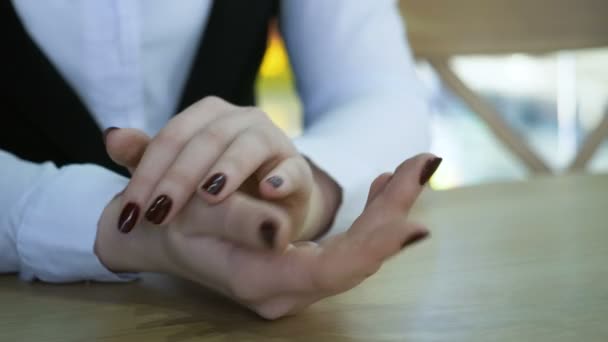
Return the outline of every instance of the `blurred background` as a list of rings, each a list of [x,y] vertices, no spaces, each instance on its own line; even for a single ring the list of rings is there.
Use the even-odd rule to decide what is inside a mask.
[[[410,42],[417,58],[418,73],[425,86],[432,109],[433,152],[444,157],[445,162],[430,184],[437,190],[488,182],[523,179],[539,174],[575,172],[608,172],[608,126],[603,121],[608,112],[608,22],[602,16],[608,12],[608,0],[509,0],[401,0],[402,13],[406,19]],[[300,134],[301,107],[293,85],[288,58],[278,31],[274,27],[258,80],[258,101],[276,123],[292,136]]]

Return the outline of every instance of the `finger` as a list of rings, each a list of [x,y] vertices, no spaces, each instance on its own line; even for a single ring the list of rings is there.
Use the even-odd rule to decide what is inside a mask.
[[[392,208],[396,208],[407,212],[411,207],[422,191],[426,183],[439,166],[442,159],[431,154],[421,154],[405,161],[397,167],[394,174],[381,193],[377,195],[376,199],[384,205]]]
[[[324,251],[322,259],[319,263],[321,269],[316,276],[316,284],[325,290],[344,291],[354,286],[366,278],[378,271],[382,264],[389,258],[393,256],[406,247],[422,240],[429,235],[429,231],[422,225],[416,223],[408,222],[404,219],[398,219],[374,229],[375,234],[364,234],[365,230],[360,230],[355,234],[346,234],[341,238],[333,239],[325,243],[320,243]]]
[[[407,221],[405,218],[400,218],[386,224],[376,230],[375,234],[367,235],[367,237],[362,239],[358,239],[352,236],[348,237],[354,242],[350,244],[353,254],[355,254],[357,248],[363,248],[368,255],[365,257],[371,260],[375,260],[381,262],[396,254],[402,249],[427,237],[430,233],[428,229],[422,224]]]
[[[259,120],[255,115],[245,116],[241,113],[225,115],[210,123],[203,129],[191,138],[155,187],[147,204],[146,219],[155,224],[161,224],[169,222],[181,209],[197,190],[198,185],[216,161],[226,150],[239,134]]]
[[[379,227],[389,222],[406,217],[411,207],[422,191],[424,186],[421,181],[423,175],[428,179],[429,175],[439,166],[441,159],[431,154],[421,154],[405,161],[397,167],[393,175],[384,186],[384,188],[370,201],[366,205],[365,211],[356,221],[347,233],[348,235],[358,234],[360,229],[365,234],[375,234],[375,230]],[[430,169],[428,165],[432,166]]]
[[[304,242],[289,246],[286,252],[280,255],[266,255],[253,251],[236,249],[231,260],[242,271],[232,277],[232,282],[248,303],[268,303],[274,299],[284,296],[294,299],[309,301],[314,301],[327,296],[345,291],[355,286],[378,270],[384,261],[401,250],[403,245],[402,238],[410,244],[423,239],[429,232],[419,224],[403,222],[397,225],[390,225],[390,231],[381,230],[386,234],[370,241],[366,244],[356,244],[343,233],[320,243]],[[360,246],[368,250],[357,250]],[[239,285],[247,282],[246,286]]]
[[[220,99],[214,98],[205,98],[188,108],[169,122],[149,144],[124,193],[122,199],[123,210],[119,219],[118,228],[122,233],[127,233],[140,221],[139,213],[142,206],[148,202],[151,194],[158,182],[187,142],[199,129],[226,111],[235,107]]]
[[[107,153],[114,162],[128,169],[130,173],[133,173],[140,161],[150,141],[150,139],[146,133],[137,129],[126,128],[124,129],[112,129],[105,134],[105,142]]]
[[[317,288],[313,283],[312,275],[318,267],[319,258],[321,250],[314,242],[296,247],[290,244],[283,254],[270,254],[264,251],[235,248],[230,261],[232,268],[240,270],[233,274],[229,281],[237,297],[249,303],[261,302],[287,294],[292,295],[296,293],[308,294]]]
[[[407,236],[403,241],[401,245],[401,251],[408,247],[416,244],[428,238],[431,234],[427,227],[421,224],[413,222],[410,222],[412,231],[412,233]]]
[[[318,295],[322,297],[345,291],[355,286],[378,270],[384,261],[401,250],[403,244],[407,241],[413,241],[412,237],[423,235],[427,230],[422,226],[402,220],[378,229],[379,235],[367,240],[363,239],[354,239],[344,233],[335,236],[318,244],[309,242],[297,245],[291,245],[284,254],[274,257],[263,257],[259,254],[255,255],[249,254],[245,258],[242,251],[237,251],[235,262],[251,264],[240,275],[239,279],[250,279],[249,285],[258,289],[255,298],[265,300],[283,295]],[[260,272],[269,274],[260,277]]]
[[[259,191],[264,198],[271,199],[277,199],[284,198],[288,196],[301,197],[308,197],[311,191],[313,182],[312,172],[305,159],[298,155],[282,160],[274,169],[273,169],[265,175],[259,184]]]
[[[267,124],[257,124],[241,134],[236,138],[214,164],[198,188],[201,196],[210,203],[219,203],[241,186],[245,180],[253,175],[264,165],[272,167],[282,160],[296,154],[295,149],[291,148],[288,140],[277,134],[278,130],[271,123]]]
[[[382,174],[375,179],[372,183],[370,187],[370,188],[366,202],[366,209],[370,203],[379,193],[383,191],[386,185],[391,178],[393,174],[388,172]]]
[[[187,225],[184,225],[186,234],[216,236],[247,247],[266,250],[283,251],[289,243],[290,231],[290,220],[286,213],[278,207],[270,203],[253,198],[241,192],[237,192],[219,204],[211,206],[201,199],[193,199],[184,209],[184,216],[189,220]]]

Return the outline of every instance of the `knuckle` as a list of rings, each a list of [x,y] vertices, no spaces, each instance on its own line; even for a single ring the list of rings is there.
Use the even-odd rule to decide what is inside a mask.
[[[167,146],[171,148],[176,148],[184,144],[186,140],[186,134],[183,130],[176,126],[167,127],[162,129],[161,130],[151,144],[158,146]]]
[[[212,96],[207,96],[198,101],[196,104],[197,107],[208,108],[219,108],[223,107],[227,105],[227,102],[222,99],[219,97],[211,95]]]
[[[275,136],[272,132],[265,129],[263,125],[256,124],[248,131],[247,135],[247,139],[249,139],[252,146],[257,146],[263,148],[269,154],[273,155],[278,154],[279,149],[279,145],[276,140]]]
[[[277,126],[269,119],[264,122],[260,122],[255,125],[255,130],[263,133],[264,138],[266,142],[273,150],[276,154],[280,154],[284,158],[290,157],[298,155],[298,152],[294,145],[288,136]]]
[[[217,124],[213,124],[196,136],[196,138],[203,147],[210,148],[208,147],[214,148],[221,149],[227,145],[230,141],[229,135],[225,128]]]
[[[232,177],[239,176],[237,175],[249,172],[251,167],[250,165],[253,164],[253,160],[249,159],[241,158],[235,155],[230,155],[232,156],[227,156],[223,157],[221,161],[217,165],[217,169],[223,172],[228,174],[232,174]]]
[[[263,133],[252,131],[247,131],[240,136],[237,141],[231,149],[226,160],[228,160],[239,170],[243,170],[240,168],[250,165],[257,164],[268,159],[274,155],[272,148],[269,144]]]
[[[200,180],[198,178],[195,174],[185,169],[177,167],[175,167],[168,170],[164,178],[162,187],[166,189],[170,189],[172,193],[177,194],[182,194],[193,191]]]
[[[249,130],[241,137],[242,141],[245,146],[256,147],[266,147],[270,145],[270,141],[267,136],[262,132],[258,130]]]
[[[269,119],[268,114],[264,111],[257,107],[254,107],[250,106],[248,107],[243,107],[242,111],[248,115],[253,116],[264,121]]]

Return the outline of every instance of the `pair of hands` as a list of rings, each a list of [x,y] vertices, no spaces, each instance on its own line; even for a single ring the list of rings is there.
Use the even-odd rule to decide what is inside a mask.
[[[261,111],[256,108],[235,106],[215,97],[208,97],[196,103],[174,118],[151,140],[141,131],[129,129],[105,131],[104,138],[110,156],[118,163],[130,169],[132,178],[122,196],[123,209],[118,219],[118,230],[127,234],[144,218],[155,225],[170,224],[195,193],[210,205],[221,205],[232,212],[227,223],[207,225],[211,233],[252,248],[267,248],[283,251],[292,240],[309,239],[325,227],[329,226],[340,202],[340,189],[330,178],[300,155],[286,135]],[[258,202],[254,211],[249,210],[252,203],[245,201],[246,205],[240,206],[243,199],[242,195],[230,196],[238,192],[275,204],[263,205]]]
[[[324,182],[322,172],[318,182],[313,166],[309,171],[311,175],[284,170],[301,168],[305,171],[309,164],[298,164],[297,157],[290,152],[277,158],[273,153],[262,154],[246,167],[217,167],[231,147],[216,155],[214,164],[190,174],[197,164],[183,164],[181,177],[173,178],[173,182],[186,179],[191,188],[176,186],[183,191],[172,192],[173,204],[160,222],[135,218],[130,235],[121,234],[116,228],[116,219],[129,203],[143,203],[154,197],[173,190],[159,188],[185,152],[204,148],[209,140],[192,137],[184,143],[168,140],[188,135],[177,129],[174,134],[162,133],[151,142],[139,131],[119,130],[107,135],[108,150],[113,159],[134,171],[132,180],[124,193],[110,202],[101,217],[95,249],[102,262],[115,272],[144,271],[171,273],[194,281],[217,291],[248,307],[263,317],[272,319],[296,312],[322,298],[346,291],[377,271],[384,261],[406,246],[422,239],[429,234],[425,227],[407,221],[407,213],[441,160],[431,155],[420,155],[402,163],[395,172],[381,175],[371,185],[365,209],[349,230],[320,242],[289,242],[307,234],[295,224],[314,226],[308,217],[318,215],[312,208],[328,199],[322,193],[317,198],[300,187],[317,188]],[[212,175],[223,171],[232,181],[226,181],[221,197],[210,196],[208,192],[193,194],[199,183],[206,184],[206,174]],[[257,229],[270,219],[277,228],[273,250],[268,250],[268,240]],[[174,127],[173,122],[188,112],[194,117],[207,116],[209,101],[202,101],[171,121],[167,127]],[[265,180],[277,174],[281,175],[287,190],[279,191]],[[249,115],[251,110],[233,107],[234,121],[238,121],[237,115]],[[190,118],[185,120],[181,129],[194,129]],[[284,151],[270,146],[278,143],[276,138],[265,145],[272,151]],[[238,141],[245,133],[234,133],[230,146]],[[298,213],[299,205],[307,207],[303,214]],[[253,145],[238,143],[246,151]],[[213,98],[212,104],[225,104]],[[238,158],[247,158],[251,156],[248,152]],[[146,170],[159,167],[165,171]],[[152,227],[159,222],[163,229]],[[186,155],[200,160],[194,153]],[[168,155],[165,159],[161,154],[162,150]],[[266,127],[262,123],[252,127]],[[185,162],[193,162],[188,158],[183,158]],[[257,134],[268,134],[261,130]]]

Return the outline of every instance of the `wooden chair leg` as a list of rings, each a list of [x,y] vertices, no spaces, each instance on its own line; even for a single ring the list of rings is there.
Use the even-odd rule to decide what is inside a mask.
[[[567,171],[579,171],[584,170],[591,159],[604,139],[608,138],[608,106],[603,118],[600,123],[587,137],[583,143],[579,151],[570,165]]]
[[[525,143],[523,138],[513,131],[501,117],[499,112],[495,108],[484,101],[459,78],[450,67],[447,59],[433,59],[429,61],[446,85],[457,95],[486,123],[497,138],[513,153],[520,159],[529,170],[535,173],[540,173],[551,174],[552,172],[546,163]]]

